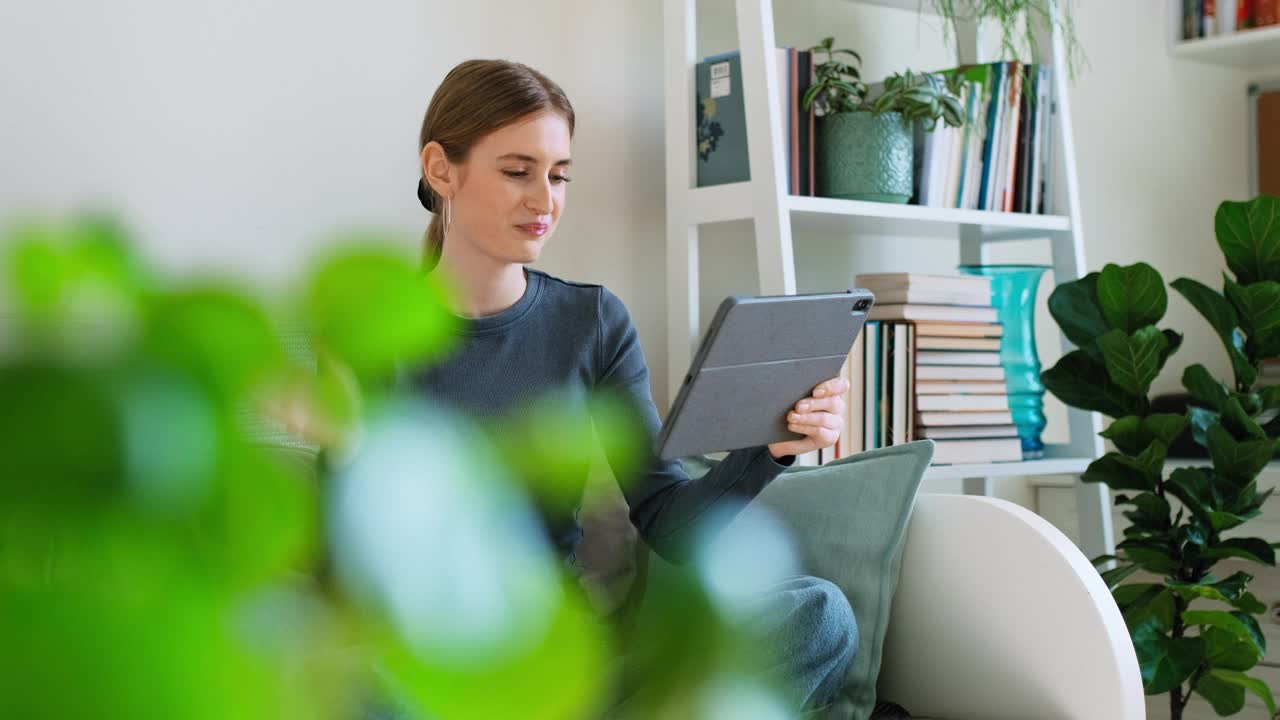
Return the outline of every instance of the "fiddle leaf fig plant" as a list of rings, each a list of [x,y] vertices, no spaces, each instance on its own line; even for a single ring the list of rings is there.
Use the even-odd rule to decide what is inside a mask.
[[[1266,656],[1266,641],[1256,616],[1267,609],[1247,588],[1253,576],[1241,570],[1224,577],[1215,574],[1220,561],[1231,558],[1274,567],[1274,546],[1243,531],[1244,523],[1258,516],[1272,491],[1258,492],[1257,477],[1277,451],[1275,421],[1265,419],[1280,406],[1280,388],[1255,387],[1261,360],[1280,354],[1280,199],[1263,196],[1248,202],[1223,202],[1215,220],[1218,241],[1234,278],[1225,277],[1222,294],[1186,277],[1170,284],[1202,313],[1227,350],[1234,376],[1230,385],[1219,381],[1201,364],[1189,366],[1181,377],[1184,387],[1202,404],[1184,414],[1154,413],[1149,396],[1151,385],[1184,338],[1178,332],[1158,328],[1169,301],[1161,275],[1148,264],[1114,265],[1058,287],[1048,300],[1051,313],[1075,348],[1041,376],[1046,388],[1070,406],[1103,413],[1113,419],[1101,434],[1116,448],[1090,464],[1081,480],[1104,483],[1118,492],[1114,500],[1130,523],[1114,554],[1097,558],[1095,564],[1116,564],[1102,573],[1131,631],[1147,695],[1169,693],[1171,720],[1179,720],[1193,693],[1201,696],[1221,715],[1233,715],[1243,707],[1246,691],[1257,694],[1275,715],[1274,697],[1264,682],[1244,674]],[[1196,441],[1207,448],[1211,467],[1179,467],[1166,474],[1165,458],[1174,440],[1190,428]],[[1124,584],[1141,570],[1146,580]]]

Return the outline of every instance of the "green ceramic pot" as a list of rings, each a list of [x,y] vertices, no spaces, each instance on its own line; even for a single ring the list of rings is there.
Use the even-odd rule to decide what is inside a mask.
[[[821,117],[820,146],[816,170],[819,195],[836,198],[896,203],[908,203],[913,192],[913,135],[911,127],[900,113],[843,112]]]

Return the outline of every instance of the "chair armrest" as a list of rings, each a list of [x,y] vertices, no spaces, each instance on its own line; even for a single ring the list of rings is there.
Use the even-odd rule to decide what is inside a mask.
[[[1140,720],[1145,717],[1144,694],[1136,655],[1124,620],[1096,569],[1066,536],[1038,515],[1005,500],[975,496],[926,494],[918,496],[907,533],[900,579],[893,603],[878,686],[880,698],[900,703],[915,715],[981,719],[1047,717]]]

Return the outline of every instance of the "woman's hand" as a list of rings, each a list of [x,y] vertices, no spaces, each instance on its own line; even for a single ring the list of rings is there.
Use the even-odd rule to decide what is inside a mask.
[[[811,396],[799,401],[787,417],[788,429],[806,437],[768,445],[769,452],[776,459],[789,455],[798,455],[835,445],[844,427],[845,401],[844,396],[851,386],[842,376],[821,383],[815,388]]]

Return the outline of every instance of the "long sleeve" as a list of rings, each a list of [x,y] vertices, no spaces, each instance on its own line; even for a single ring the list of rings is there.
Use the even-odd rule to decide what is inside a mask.
[[[671,562],[687,560],[699,519],[718,506],[739,508],[755,496],[795,460],[794,455],[776,461],[765,446],[736,450],[704,476],[692,480],[678,460],[662,461],[652,447],[662,427],[651,395],[648,369],[635,327],[621,299],[601,287],[598,311],[600,323],[599,366],[596,387],[616,391],[631,407],[642,421],[648,434],[647,453],[638,472],[617,479],[629,506],[631,522],[650,546]],[[609,461],[617,476],[621,464],[617,458],[610,456]],[[725,521],[730,515],[717,513],[717,519]]]

